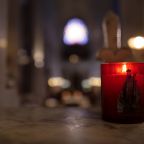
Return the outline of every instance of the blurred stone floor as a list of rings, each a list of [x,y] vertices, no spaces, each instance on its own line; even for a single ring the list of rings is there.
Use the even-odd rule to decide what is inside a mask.
[[[52,109],[48,108],[32,107],[34,108],[20,108],[10,109],[12,108],[6,109],[0,109],[0,144],[144,144],[144,123],[134,124],[116,124],[107,122],[102,120],[101,117],[100,109],[96,108],[89,109],[75,108],[56,108]]]

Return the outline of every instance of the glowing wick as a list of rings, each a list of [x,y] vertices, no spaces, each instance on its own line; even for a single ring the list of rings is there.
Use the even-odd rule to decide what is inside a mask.
[[[127,67],[125,63],[122,67],[122,72],[126,72],[127,71]]]

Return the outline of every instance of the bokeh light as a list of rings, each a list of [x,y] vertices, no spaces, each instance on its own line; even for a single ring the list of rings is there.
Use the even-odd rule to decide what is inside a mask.
[[[140,36],[135,36],[137,37],[133,37],[128,40],[128,45],[130,48],[137,49],[143,49],[144,47],[144,37]]]
[[[63,40],[65,44],[70,45],[78,44],[80,45],[84,45],[88,43],[88,31],[86,26],[83,21],[77,18],[72,18],[74,19],[69,20],[66,25],[64,29],[64,35]]]

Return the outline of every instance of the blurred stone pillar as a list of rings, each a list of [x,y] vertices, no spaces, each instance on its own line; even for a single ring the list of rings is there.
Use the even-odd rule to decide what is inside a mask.
[[[7,8],[8,10],[7,5],[7,0],[0,0],[0,69],[1,67],[0,74],[0,94],[1,92],[0,99],[0,106],[4,106],[3,105],[4,102],[2,102],[6,100],[4,100],[6,93],[5,94],[6,78],[6,55],[7,39]]]
[[[32,5],[32,0],[21,0],[20,14],[21,17],[20,22],[21,40],[21,47],[19,50],[19,68],[20,72],[19,77],[19,91],[21,98],[21,103],[22,105],[26,105],[30,103],[31,103],[32,91],[32,68],[33,64],[32,57],[33,39],[33,15],[32,10],[33,12]]]
[[[38,105],[40,105],[42,104],[44,99],[46,95],[46,88],[47,84],[46,79],[44,66],[45,66],[44,62],[45,56],[44,51],[43,32],[42,15],[41,11],[42,7],[41,8],[40,1],[38,0],[32,0],[33,4],[33,12],[34,20],[33,18],[34,28],[34,35],[33,52],[33,58],[34,62],[33,77],[32,85],[33,91],[33,102]]]
[[[7,73],[8,77],[10,80],[12,79],[16,80],[17,76],[17,51],[20,46],[20,37],[19,33],[20,23],[20,5],[19,0],[15,0],[11,1],[9,0],[8,3],[8,32],[7,39],[8,37],[7,54],[7,69],[8,69]]]
[[[17,72],[16,56],[17,52],[16,51],[18,47],[18,31],[17,27],[18,27],[17,23],[18,13],[18,3],[16,0],[12,1],[4,0],[0,0],[0,69],[1,67],[0,74],[0,94],[1,92],[0,99],[0,107],[15,107],[19,105],[19,98],[18,98],[16,82]]]

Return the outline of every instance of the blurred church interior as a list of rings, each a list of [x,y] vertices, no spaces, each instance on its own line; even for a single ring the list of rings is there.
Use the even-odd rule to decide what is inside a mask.
[[[0,69],[0,106],[8,107],[27,106],[35,105],[49,107],[72,106],[89,107],[98,105],[100,102],[101,85],[100,70],[100,64],[106,62],[133,61],[144,61],[144,55],[143,51],[144,45],[144,10],[143,8],[144,4],[143,0],[121,0],[39,0],[0,0]],[[134,43],[130,41],[134,39]]]

